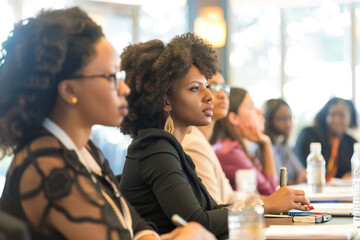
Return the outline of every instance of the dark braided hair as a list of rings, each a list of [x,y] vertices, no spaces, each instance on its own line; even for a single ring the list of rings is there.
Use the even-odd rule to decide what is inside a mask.
[[[121,130],[124,134],[129,134],[134,138],[140,129],[153,128],[163,128],[166,117],[163,110],[165,96],[171,96],[176,91],[176,87],[178,80],[185,77],[189,72],[192,66],[197,67],[207,80],[216,73],[215,66],[217,59],[214,49],[202,39],[191,33],[186,33],[172,39],[170,43],[166,46],[161,40],[154,40],[143,43],[134,44],[126,47],[121,55],[121,68],[126,71],[126,82],[129,86],[131,90],[130,94],[127,98],[129,106],[129,113],[120,126]]]
[[[39,130],[45,117],[49,116],[57,97],[57,87],[59,82],[79,72],[90,60],[95,53],[95,45],[103,35],[101,27],[89,18],[87,14],[75,6],[69,9],[50,11],[42,11],[37,17],[28,19],[17,23],[7,39],[2,45],[0,57],[0,155],[9,153]]]

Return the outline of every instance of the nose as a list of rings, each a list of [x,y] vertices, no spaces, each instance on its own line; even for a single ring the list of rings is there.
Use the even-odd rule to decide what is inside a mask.
[[[210,89],[206,88],[205,89],[204,101],[207,102],[211,102],[214,98],[214,97]]]
[[[118,95],[121,96],[125,96],[125,97],[129,95],[130,94],[130,90],[129,86],[124,82],[126,81],[121,81],[118,89]]]
[[[226,97],[227,95],[223,90],[219,90],[221,91],[217,92],[216,97],[222,99]]]

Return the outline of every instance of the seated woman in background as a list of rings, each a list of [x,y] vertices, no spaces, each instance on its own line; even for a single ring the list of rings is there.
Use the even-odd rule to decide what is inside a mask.
[[[54,11],[44,11],[36,17],[19,23],[3,46],[0,70],[0,153],[14,153],[14,158],[8,172],[6,183],[0,204],[0,209],[26,222],[29,227],[33,239],[90,239],[153,240],[161,238],[154,230],[155,226],[143,220],[121,195],[117,185],[117,181],[101,153],[89,139],[92,126],[96,124],[111,126],[118,126],[128,112],[125,98],[129,93],[129,87],[118,77],[119,59],[113,47],[104,36],[100,27],[78,8]],[[165,239],[189,239],[191,232],[195,239],[200,232],[204,234],[202,239],[215,238],[194,222],[190,229],[182,228],[164,236]]]
[[[156,224],[160,233],[167,232],[176,227],[171,221],[171,216],[176,213],[188,221],[197,221],[218,237],[225,237],[228,233],[228,227],[227,222],[228,210],[217,205],[197,176],[194,164],[191,159],[183,150],[181,143],[190,126],[201,126],[209,124],[213,114],[211,101],[213,97],[207,86],[207,81],[215,72],[216,55],[214,49],[191,32],[174,38],[165,46],[163,42],[156,40],[131,45],[127,47],[121,55],[121,66],[127,73],[126,81],[131,90],[128,100],[129,114],[121,125],[121,131],[126,134],[130,134],[134,139],[129,147],[120,185],[121,191],[143,218]]]
[[[269,136],[272,142],[274,158],[276,169],[280,169],[282,167],[286,167],[287,173],[288,184],[294,184],[304,182],[306,181],[306,171],[293,151],[288,144],[288,140],[290,133],[292,125],[292,115],[291,110],[289,106],[284,100],[280,99],[271,99],[266,101],[264,105],[263,115],[265,119],[265,126],[264,133]]]
[[[341,98],[331,98],[317,114],[315,118],[315,123],[313,127],[304,128],[300,133],[297,139],[295,147],[295,152],[304,166],[306,167],[306,159],[310,151],[310,142],[321,142],[322,154],[324,156],[326,163],[326,178],[328,182],[332,177],[341,178],[351,178],[351,163],[350,161],[354,151],[353,146],[356,140],[345,132],[350,128],[353,128],[357,126],[357,114],[353,104],[350,100],[346,100]]]
[[[235,189],[235,172],[239,169],[255,169],[257,174],[257,189],[261,195],[269,195],[273,193],[279,185],[279,181],[273,158],[272,146],[270,138],[262,132],[263,126],[263,118],[259,109],[255,108],[251,97],[248,92],[240,88],[232,88],[230,95],[229,113],[227,117],[216,122],[213,134],[210,142],[215,143],[213,147],[223,169],[233,188]],[[258,144],[260,149],[263,160],[263,166],[256,156],[250,153],[245,143],[245,139]]]
[[[182,145],[186,153],[191,157],[195,164],[196,172],[214,200],[219,204],[227,204],[233,202],[236,197],[236,191],[233,190],[227,178],[213,149],[209,142],[216,121],[226,117],[228,113],[230,88],[225,83],[225,81],[219,69],[214,76],[208,80],[208,85],[214,97],[212,102],[214,107],[212,119],[210,124],[206,126],[196,127],[192,127],[191,133],[186,135],[183,140]],[[287,187],[281,187],[271,195],[261,199],[264,201],[265,213],[277,213],[287,211],[293,209],[308,210],[304,205],[309,204],[308,200],[306,199],[304,191],[292,189]]]

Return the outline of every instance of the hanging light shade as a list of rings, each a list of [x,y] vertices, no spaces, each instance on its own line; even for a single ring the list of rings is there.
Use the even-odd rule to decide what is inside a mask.
[[[221,8],[216,6],[211,6],[209,7],[203,7],[200,11],[200,16],[195,19],[195,23],[194,28],[195,33],[204,38],[212,44],[214,48],[219,48],[224,46],[226,41],[226,24],[224,19],[223,12]]]

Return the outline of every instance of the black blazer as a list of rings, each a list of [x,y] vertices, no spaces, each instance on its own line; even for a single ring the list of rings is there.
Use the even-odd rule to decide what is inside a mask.
[[[324,156],[327,166],[330,156],[331,152],[331,148],[328,137],[325,132],[320,129],[313,127],[309,127],[302,130],[298,137],[295,147],[295,152],[298,157],[304,166],[306,167],[306,159],[310,151],[310,142],[320,142],[322,147],[322,155]],[[340,141],[338,153],[338,170],[336,176],[337,178],[341,178],[345,173],[351,171],[351,158],[354,152],[353,147],[354,143],[356,143],[356,140],[347,134],[344,134]]]
[[[191,158],[185,154],[181,145],[174,136],[160,129],[145,129],[139,131],[137,137],[133,141],[129,147],[120,185],[122,193],[135,208],[144,219],[149,220],[156,224],[160,234],[168,232],[174,229],[175,225],[171,222],[172,215],[176,213],[188,221],[195,221],[201,224],[216,236],[220,238],[228,234],[228,224],[227,219],[228,213],[227,209],[221,209],[211,197],[195,172],[195,166]]]

